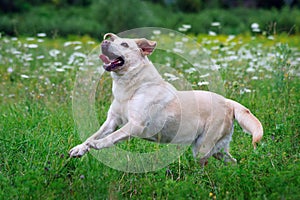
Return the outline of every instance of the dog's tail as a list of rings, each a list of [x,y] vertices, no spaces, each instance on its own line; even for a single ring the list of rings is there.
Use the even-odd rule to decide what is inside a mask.
[[[243,129],[246,132],[252,135],[252,143],[255,150],[256,147],[256,143],[260,141],[263,135],[263,128],[261,123],[250,111],[250,110],[245,107],[237,102],[233,101],[234,100],[229,100],[230,104],[233,106],[234,114],[235,119],[237,120],[239,124]]]

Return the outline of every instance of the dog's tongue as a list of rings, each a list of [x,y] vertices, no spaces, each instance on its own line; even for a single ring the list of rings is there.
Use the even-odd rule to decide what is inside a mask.
[[[108,57],[103,54],[102,54],[99,56],[102,61],[106,64],[109,64],[111,62]]]

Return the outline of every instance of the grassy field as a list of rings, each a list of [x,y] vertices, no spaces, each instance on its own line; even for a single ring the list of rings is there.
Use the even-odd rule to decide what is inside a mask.
[[[243,132],[237,124],[231,145],[231,153],[238,161],[237,165],[226,165],[210,157],[209,163],[203,170],[192,156],[191,151],[187,151],[173,163],[158,171],[138,174],[122,172],[109,168],[89,154],[79,159],[69,159],[68,150],[81,142],[72,115],[72,95],[76,74],[86,69],[84,62],[87,55],[99,42],[88,37],[61,39],[46,39],[42,33],[37,36],[29,38],[16,38],[4,37],[0,38],[0,181],[0,199],[174,199],[300,199],[300,137],[299,133],[300,121],[300,50],[300,36],[277,35],[273,37],[230,36],[221,35],[217,36],[200,35],[195,38],[219,68],[226,97],[239,101],[250,109],[261,121],[264,127],[264,137],[257,150],[253,150],[250,136]],[[207,89],[207,76],[200,70],[178,66],[174,68],[178,74],[184,74],[185,78],[190,81],[193,89]],[[105,120],[105,112],[108,108],[111,96],[110,91],[110,79],[107,72],[101,81],[107,83],[108,87],[99,84],[99,93],[97,97],[100,124]],[[134,140],[120,145],[137,152],[144,147],[145,142]],[[154,54],[152,58],[154,62],[160,55]]]

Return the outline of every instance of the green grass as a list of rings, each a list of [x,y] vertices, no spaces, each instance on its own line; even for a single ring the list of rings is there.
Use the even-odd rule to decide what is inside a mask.
[[[158,171],[139,174],[121,172],[107,167],[89,154],[79,159],[68,159],[68,150],[81,142],[72,115],[72,92],[76,76],[84,66],[84,59],[82,55],[74,57],[74,52],[86,54],[98,44],[90,38],[49,39],[43,38],[0,38],[0,157],[0,199],[167,199],[300,199],[300,139],[299,132],[300,94],[299,67],[300,63],[299,36],[290,37],[283,35],[273,38],[243,36],[239,35],[229,40],[229,36],[215,36],[199,35],[197,38],[202,47],[209,51],[209,54],[220,67],[220,73],[224,82],[224,95],[240,102],[249,108],[261,121],[264,127],[264,137],[256,151],[252,149],[250,136],[243,133],[240,127],[236,125],[231,148],[232,155],[239,161],[236,166],[226,165],[210,157],[208,164],[203,171],[189,150],[173,163]],[[107,73],[98,85],[100,93],[96,95],[99,122],[103,122],[106,116],[102,113],[108,109],[111,96],[110,91],[110,79]],[[193,89],[208,89],[196,84],[200,81],[208,81],[204,78],[200,78],[202,72],[184,73],[191,66],[173,67],[178,74],[182,74],[191,82]],[[134,151],[152,151],[156,146],[140,140],[120,143],[122,148]],[[154,54],[152,60],[165,59]],[[30,44],[37,44],[37,47],[30,48]],[[56,56],[53,49],[59,50]]]

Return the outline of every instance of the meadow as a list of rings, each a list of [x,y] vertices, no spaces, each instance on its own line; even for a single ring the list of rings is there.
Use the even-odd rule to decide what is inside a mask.
[[[68,150],[81,142],[76,125],[73,118],[72,103],[74,84],[78,73],[86,70],[85,60],[89,52],[100,43],[88,36],[48,39],[42,32],[33,37],[7,37],[1,36],[0,41],[0,191],[0,199],[300,199],[300,137],[299,133],[300,121],[300,50],[300,37],[284,35],[265,36],[257,35],[199,35],[190,37],[196,40],[218,68],[222,81],[223,95],[240,102],[250,109],[261,121],[264,127],[264,136],[256,151],[252,148],[250,136],[244,133],[236,123],[230,152],[238,161],[238,165],[227,165],[211,157],[207,166],[203,170],[188,149],[176,161],[157,171],[144,173],[130,173],[115,170],[103,164],[90,154],[78,159],[68,158]],[[177,74],[182,74],[190,83],[192,88],[207,90],[212,83],[208,73],[194,67],[185,67],[154,53],[151,57],[151,61],[166,60]],[[98,86],[99,93],[96,97],[99,123],[103,123],[111,98],[109,73],[105,73]],[[132,141],[121,143],[120,147],[133,151],[152,151],[155,146],[134,138]],[[166,78],[177,77],[170,72]]]

